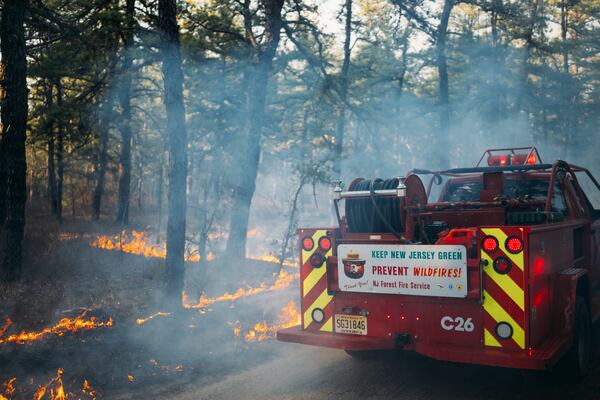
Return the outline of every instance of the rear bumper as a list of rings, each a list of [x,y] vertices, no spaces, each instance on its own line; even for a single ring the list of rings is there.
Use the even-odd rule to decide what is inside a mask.
[[[309,345],[350,350],[371,350],[402,349],[416,352],[437,360],[501,367],[540,370],[550,369],[568,349],[570,344],[567,338],[555,338],[548,340],[542,345],[535,349],[522,351],[511,351],[501,350],[489,347],[477,348],[469,348],[450,345],[432,345],[417,341],[404,346],[400,344],[393,338],[378,338],[363,336],[357,336],[329,333],[303,331],[299,325],[291,328],[279,330],[277,336],[278,341],[298,343]]]

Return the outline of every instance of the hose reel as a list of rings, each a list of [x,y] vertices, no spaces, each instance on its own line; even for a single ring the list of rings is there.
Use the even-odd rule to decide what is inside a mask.
[[[347,198],[345,204],[345,213],[349,232],[356,233],[368,233],[372,232],[383,233],[391,233],[400,239],[401,235],[406,229],[406,206],[427,204],[427,196],[421,180],[415,175],[409,175],[403,182],[406,187],[406,197],[386,196],[376,196],[374,191],[395,190],[399,185],[399,178],[369,180],[362,178],[355,179],[348,188],[348,192],[368,191],[371,196],[360,198]]]
[[[348,227],[350,232],[403,232],[403,227],[401,214],[401,198],[397,197],[377,197],[371,196],[370,198],[360,199],[347,199],[345,204]],[[394,178],[385,180],[379,179],[369,180],[360,178],[353,181],[349,187],[349,191],[369,191],[372,193],[376,190],[395,189],[398,185],[398,178]]]

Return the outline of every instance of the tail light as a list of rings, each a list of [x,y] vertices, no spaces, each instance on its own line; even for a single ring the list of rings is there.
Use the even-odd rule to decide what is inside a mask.
[[[515,236],[514,236],[507,238],[505,244],[506,249],[511,253],[516,254],[522,251],[523,249],[523,241],[519,238]]]
[[[495,271],[499,274],[504,275],[509,273],[512,267],[512,265],[508,259],[504,257],[498,257],[493,263],[493,267]]]
[[[495,237],[491,236],[487,236],[483,238],[482,243],[482,247],[487,253],[491,253],[495,252],[498,248],[499,244],[497,239]]]
[[[326,252],[330,250],[331,248],[331,241],[329,237],[325,236],[324,236],[320,238],[318,244],[319,248],[324,252]]]
[[[305,251],[310,251],[312,250],[314,246],[314,242],[312,238],[310,237],[305,237],[302,241],[302,246]]]
[[[310,260],[311,265],[315,268],[318,268],[322,266],[325,261],[326,260],[324,256],[316,252],[311,255]]]

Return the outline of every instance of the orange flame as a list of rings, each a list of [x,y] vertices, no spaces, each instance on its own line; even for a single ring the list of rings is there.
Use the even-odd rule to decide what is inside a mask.
[[[56,377],[52,378],[46,385],[40,385],[33,395],[33,400],[63,400],[74,399],[83,400],[83,397],[79,396],[71,392],[65,392],[62,376],[64,372],[63,369],[58,369]],[[11,378],[1,386],[0,400],[10,400],[16,391],[14,385],[16,378]],[[92,388],[87,380],[84,380],[81,392],[86,399],[96,400],[97,396],[96,390]]]
[[[166,243],[154,244],[146,232],[132,230],[131,233],[124,231],[119,235],[110,236],[104,235],[98,236],[94,241],[90,243],[90,246],[106,250],[119,251],[130,254],[166,259]],[[247,254],[247,259],[278,264],[280,263],[280,259],[272,254],[256,255]],[[185,257],[186,262],[200,262],[200,255],[187,247]],[[288,260],[284,260],[281,264],[286,267],[297,268],[299,263]],[[213,233],[208,236],[212,239],[219,238],[225,238],[228,236],[223,233]],[[247,232],[249,237],[254,237],[259,234],[258,230],[254,229]],[[209,252],[207,256],[208,261],[213,261],[216,257],[214,253]]]
[[[301,316],[297,309],[294,302],[290,301],[286,306],[282,308],[281,313],[278,319],[278,323],[274,325],[269,325],[265,322],[255,324],[253,328],[246,332],[244,336],[245,340],[249,342],[257,341],[261,342],[267,339],[272,339],[276,334],[277,330],[299,325],[301,321]],[[240,336],[241,332],[239,327],[234,327],[234,336]]]
[[[84,380],[83,386],[81,390],[83,394],[87,395],[89,397],[94,400],[96,399],[97,395],[95,390],[90,386],[88,381],[86,380]]]
[[[231,294],[226,291],[221,297],[209,298],[201,295],[197,304],[189,304],[185,290],[182,294],[182,304],[184,308],[202,309],[215,303],[230,301],[234,301],[242,297],[253,296],[262,293],[280,291],[290,286],[299,275],[286,272],[285,270],[281,270],[276,281],[270,286],[263,282],[259,287],[240,288],[235,292]]]
[[[50,381],[46,385],[40,386],[33,396],[34,400],[42,400],[47,392],[49,395],[48,400],[65,400],[66,398],[63,385],[62,376],[64,372],[63,369],[58,369],[57,376]]]
[[[121,235],[116,235],[111,237],[106,235],[100,235],[94,241],[90,243],[90,246],[106,250],[121,251],[130,254],[166,259],[166,246],[165,242],[158,244],[152,242],[147,233],[132,230],[130,235],[127,231],[122,231]],[[200,262],[200,255],[186,248],[185,260],[189,262]],[[213,260],[215,257],[213,253],[208,253],[207,260]]]
[[[160,316],[163,317],[170,316],[171,314],[172,313],[162,312],[158,312],[146,318],[142,319],[136,319],[136,323],[137,325],[141,325],[155,318]]]
[[[8,400],[10,399],[13,394],[14,396],[15,390],[14,383],[16,382],[16,378],[14,377],[3,383],[1,387],[0,400]]]
[[[51,334],[59,336],[63,336],[67,333],[74,333],[80,330],[86,331],[104,327],[113,327],[113,321],[111,316],[109,320],[105,322],[99,322],[94,316],[86,319],[87,311],[74,318],[62,318],[57,324],[52,327],[46,328],[38,332],[27,332],[23,331],[18,334],[14,334],[2,339],[0,337],[0,345],[9,343],[24,344],[26,343],[40,340],[44,337]]]
[[[271,254],[267,254],[265,255],[257,256],[251,255],[247,255],[247,259],[255,260],[258,261],[262,261],[271,263],[280,264],[280,259],[277,257]],[[287,267],[294,268],[299,268],[299,263],[288,260],[283,260],[282,265]]]
[[[76,394],[69,392],[65,392],[62,376],[64,372],[63,369],[58,368],[56,377],[52,378],[46,385],[41,385],[36,391],[33,396],[33,400],[65,400],[75,398]],[[90,386],[88,381],[84,379],[83,385],[80,392],[89,399],[95,400],[97,395],[95,390]],[[81,397],[77,398],[81,400]]]
[[[9,318],[8,317],[5,323],[1,328],[0,326],[0,338],[1,338],[12,324],[12,320]]]
[[[184,367],[182,364],[177,364],[177,365],[173,367],[174,366],[160,364],[156,359],[151,359],[150,358],[149,363],[155,367],[160,369],[166,372],[173,372],[173,371],[178,373],[183,371]]]

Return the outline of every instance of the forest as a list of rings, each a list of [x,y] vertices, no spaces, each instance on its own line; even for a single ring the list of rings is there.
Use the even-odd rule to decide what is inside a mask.
[[[386,178],[401,176],[413,168],[472,167],[487,148],[536,146],[547,163],[561,158],[600,173],[600,1],[592,0],[2,0],[0,14],[0,384],[0,399],[127,398],[166,398],[173,382],[188,382],[199,374],[213,376],[228,368],[251,368],[262,357],[275,357],[257,343],[273,338],[277,326],[292,326],[300,318],[294,302],[298,285],[296,228],[333,224],[331,193],[337,179],[349,184],[355,177]],[[211,362],[213,347],[219,347],[223,366]]]

